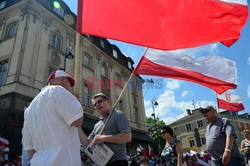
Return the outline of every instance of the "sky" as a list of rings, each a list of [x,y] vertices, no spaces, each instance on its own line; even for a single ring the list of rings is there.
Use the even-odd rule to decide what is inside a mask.
[[[178,119],[187,115],[186,109],[193,109],[210,105],[217,107],[216,96],[215,92],[201,85],[189,82],[171,79],[140,75],[145,80],[153,78],[155,84],[151,84],[147,82],[143,85],[144,102],[146,115],[149,118],[153,112],[152,104],[152,100],[156,98],[159,105],[155,107],[155,113],[156,117],[168,124],[173,122]],[[246,113],[250,113],[250,23],[249,19],[241,32],[241,38],[229,48],[219,43],[213,43],[198,47],[180,50],[184,53],[195,58],[203,56],[211,56],[213,55],[222,56],[228,59],[235,61],[237,65],[237,83],[238,87],[234,90],[227,91],[232,94],[239,95],[243,98],[243,103],[245,107],[244,111],[239,112],[239,114]],[[135,67],[146,49],[143,47],[113,40],[108,40],[113,44],[114,44],[121,50],[123,54],[133,59],[135,63],[134,66]],[[77,0],[63,0],[75,14],[77,10]],[[249,0],[248,0],[248,4],[250,4]]]

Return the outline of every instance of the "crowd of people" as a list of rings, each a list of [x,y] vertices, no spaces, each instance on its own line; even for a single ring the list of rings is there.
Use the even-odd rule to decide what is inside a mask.
[[[100,114],[99,122],[95,124],[94,129],[87,138],[81,127],[83,120],[83,110],[81,104],[75,96],[71,92],[75,82],[74,78],[69,74],[61,69],[56,71],[52,72],[48,78],[48,86],[44,87],[38,95],[33,100],[25,111],[24,116],[23,139],[22,138],[23,147],[29,156],[31,165],[61,165],[74,166],[81,165],[80,147],[81,143],[86,148],[91,142],[95,145],[104,143],[113,151],[114,155],[109,160],[107,164],[109,166],[127,166],[128,164],[126,149],[126,143],[130,142],[132,138],[131,131],[127,117],[121,112],[123,111],[111,110],[109,97],[103,93],[98,93],[92,97],[92,102],[93,108]],[[107,122],[107,125],[103,125]]]
[[[93,96],[91,101],[94,109],[99,113],[100,117],[93,130],[88,137],[81,128],[83,121],[83,111],[80,101],[71,92],[75,82],[74,78],[69,74],[62,70],[58,70],[51,73],[48,79],[48,85],[42,89],[40,93],[36,96],[25,111],[24,118],[24,126],[22,131],[23,137],[22,142],[23,146],[22,163],[23,166],[36,165],[65,165],[69,166],[86,165],[94,165],[90,158],[81,153],[80,146],[87,147],[91,142],[94,145],[105,143],[114,154],[107,162],[106,166],[142,166],[146,165],[155,166],[179,166],[183,165],[194,166],[207,166],[213,164],[215,166],[229,165],[227,166],[239,166],[243,164],[250,166],[250,131],[246,129],[243,133],[245,138],[242,141],[239,149],[236,143],[236,133],[230,121],[226,118],[217,116],[216,110],[211,106],[199,110],[204,116],[208,123],[206,130],[206,139],[207,151],[201,154],[197,153],[187,153],[183,154],[181,142],[175,137],[172,129],[166,125],[161,128],[161,135],[165,140],[165,145],[160,156],[156,156],[152,158],[148,158],[144,155],[129,157],[127,156],[126,143],[131,142],[132,138],[131,131],[128,120],[122,111],[111,109],[109,97],[103,93],[99,93]],[[0,159],[1,165],[11,165],[5,157],[9,150],[5,147],[0,147]],[[21,165],[20,160],[16,163],[12,163],[12,165]]]

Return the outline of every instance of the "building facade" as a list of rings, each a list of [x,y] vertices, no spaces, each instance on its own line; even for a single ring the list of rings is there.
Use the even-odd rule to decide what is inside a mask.
[[[199,151],[200,152],[206,150],[206,137],[205,137],[207,122],[203,115],[199,113],[199,109],[194,109],[196,110],[187,110],[187,116],[184,117],[174,122],[169,125],[174,131],[174,132],[181,141],[183,147],[183,151],[186,152],[189,150]],[[236,140],[239,147],[240,147],[240,143],[243,138],[242,131],[246,129],[250,130],[250,114],[246,113],[239,115],[239,114],[235,112],[224,111],[219,113],[218,112],[218,116],[228,118],[231,122],[235,129],[237,134],[237,138]]]
[[[6,138],[10,141],[10,156],[21,155],[21,131],[23,124],[23,117],[25,108],[47,83],[47,77],[53,70],[64,69],[74,76],[75,59],[69,59],[69,55],[75,54],[75,39],[76,33],[75,29],[76,23],[76,16],[62,0],[57,1],[60,5],[55,6],[53,0],[0,0],[0,136]],[[110,44],[107,39],[97,37],[89,35],[81,35],[80,39],[79,54],[80,58],[79,67],[79,92],[80,100],[84,109],[84,116],[83,129],[88,135],[100,116],[92,109],[91,100],[92,95],[102,92],[108,95],[111,99],[112,106],[114,104],[126,82],[133,70],[133,60],[123,55],[117,46]],[[135,153],[136,146],[141,142],[146,144],[152,140],[147,134],[147,130],[145,120],[145,113],[142,89],[143,79],[135,75],[121,98],[116,108],[122,110],[128,118],[132,129],[133,141],[127,147],[130,153]]]

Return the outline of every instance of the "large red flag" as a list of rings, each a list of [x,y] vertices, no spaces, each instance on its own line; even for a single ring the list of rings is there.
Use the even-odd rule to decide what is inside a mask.
[[[229,46],[239,39],[241,30],[246,22],[248,14],[247,0],[78,0],[78,10],[77,29],[79,33],[83,33],[113,39],[157,49],[170,50],[197,46],[219,41],[228,46]]]
[[[237,112],[245,109],[243,104],[242,103],[242,99],[241,97],[237,95],[233,95],[228,93],[224,93],[220,95],[218,95],[217,100],[218,104],[218,108],[226,109],[227,110],[233,112]]]
[[[217,56],[201,57],[195,59],[191,57],[184,54],[177,50],[171,51],[165,51],[152,49],[148,49],[145,54],[141,59],[134,71],[135,74],[140,74],[157,76],[177,79],[184,80],[197,83],[207,87],[213,90],[219,94],[223,93],[229,89],[234,89],[238,86],[236,84],[237,78],[237,74],[236,63],[232,61],[222,57]]]

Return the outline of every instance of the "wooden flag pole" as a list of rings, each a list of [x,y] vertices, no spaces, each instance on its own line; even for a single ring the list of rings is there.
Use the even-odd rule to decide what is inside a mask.
[[[124,92],[126,88],[134,74],[135,73],[131,73],[131,74],[128,80],[122,90],[118,98],[114,104],[112,108],[111,112],[108,117],[105,123],[99,133],[100,135],[103,134],[104,131],[113,113],[116,106]]]
[[[134,75],[134,72],[140,63],[138,63],[136,67],[132,73],[131,74],[125,85],[122,90],[119,96],[113,106],[111,112],[108,117],[105,123],[99,133],[99,135],[103,134],[104,131],[113,113],[115,108],[124,92],[131,79]],[[142,57],[144,56],[148,49],[147,47],[144,52]]]
[[[76,32],[76,37],[75,52],[75,61],[74,76],[75,82],[74,91],[74,95],[78,97],[79,97],[79,76],[80,78],[79,71],[79,60],[80,62],[79,58],[80,60],[79,51],[80,35],[80,33]]]
[[[220,116],[220,112],[218,104],[218,95],[215,91],[216,95],[216,97],[217,109]]]

